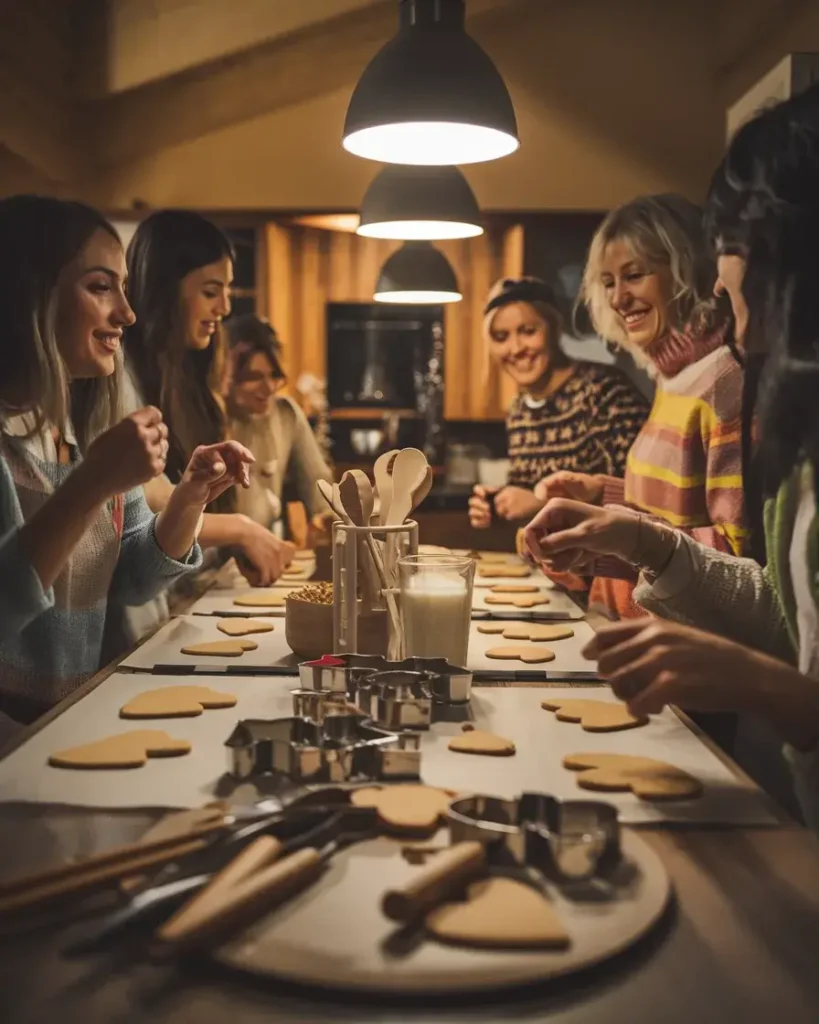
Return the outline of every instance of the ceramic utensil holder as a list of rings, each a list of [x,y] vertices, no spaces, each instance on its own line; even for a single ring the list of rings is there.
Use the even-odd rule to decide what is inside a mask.
[[[402,638],[397,599],[397,562],[399,558],[418,553],[418,524],[409,520],[398,526],[380,526],[358,527],[338,521],[333,524],[333,651],[339,654],[367,653],[382,654],[391,659],[399,659],[402,647]],[[361,586],[362,558],[372,559],[374,554],[377,563],[375,577],[381,579],[381,587],[373,594],[368,586]],[[378,637],[384,637],[379,645]]]

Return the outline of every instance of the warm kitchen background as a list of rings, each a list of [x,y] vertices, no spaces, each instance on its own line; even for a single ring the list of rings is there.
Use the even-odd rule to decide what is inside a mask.
[[[328,428],[337,463],[370,462],[378,446],[397,434],[401,443],[417,443],[424,428],[423,378],[435,353],[443,377],[441,483],[447,463],[456,484],[470,455],[501,456],[504,448],[503,418],[511,387],[488,366],[480,334],[481,311],[489,285],[500,276],[539,275],[556,284],[569,317],[589,237],[604,211],[640,193],[675,191],[699,200],[725,141],[727,109],[776,62],[792,51],[819,50],[819,4],[814,0],[618,0],[467,0],[467,29],[495,61],[510,90],[518,118],[521,149],[508,158],[466,168],[485,217],[486,234],[470,241],[439,243],[458,276],[463,302],[393,313],[371,303],[380,264],[398,244],[356,236],[356,210],[378,166],[344,152],[339,142],[348,98],[363,67],[396,28],[395,0],[41,0],[2,0],[0,15],[0,194],[34,191],[81,198],[109,212],[126,239],[139,217],[151,209],[177,205],[203,211],[229,230],[238,248],[235,308],[269,317],[283,340],[291,392],[314,414],[315,381],[326,382]],[[593,338],[572,341],[574,353],[599,359],[612,358]]]

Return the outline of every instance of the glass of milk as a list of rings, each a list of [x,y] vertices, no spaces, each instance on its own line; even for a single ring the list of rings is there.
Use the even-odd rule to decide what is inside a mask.
[[[475,561],[470,558],[444,554],[431,553],[404,556],[398,560],[400,587],[401,622],[403,633],[403,649],[405,657],[443,657],[455,666],[466,666],[471,614]]]

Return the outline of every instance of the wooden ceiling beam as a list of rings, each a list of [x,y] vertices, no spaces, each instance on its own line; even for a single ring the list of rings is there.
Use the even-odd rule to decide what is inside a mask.
[[[396,32],[397,4],[380,0],[371,5],[265,43],[93,103],[91,107],[97,142],[93,158],[99,168],[142,158],[160,150],[285,107],[305,102],[354,82],[376,51]],[[468,0],[467,13],[470,25],[476,26],[493,17],[504,20],[534,0]]]

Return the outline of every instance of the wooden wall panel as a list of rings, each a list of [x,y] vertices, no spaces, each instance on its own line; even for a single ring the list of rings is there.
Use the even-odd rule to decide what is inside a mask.
[[[266,228],[268,292],[268,316],[284,343],[284,365],[293,395],[298,377],[306,371],[322,378],[326,373],[326,303],[331,302],[370,302],[381,265],[401,243],[368,239],[350,233],[271,223]],[[446,378],[444,415],[449,419],[502,419],[514,390],[490,363],[481,330],[483,308],[489,287],[500,276],[520,276],[523,264],[523,228],[493,229],[476,239],[437,243],[453,265],[464,300],[446,307],[444,321]]]

